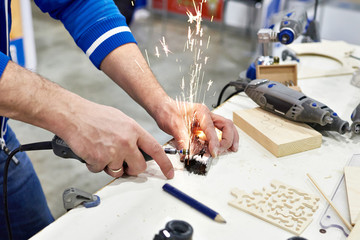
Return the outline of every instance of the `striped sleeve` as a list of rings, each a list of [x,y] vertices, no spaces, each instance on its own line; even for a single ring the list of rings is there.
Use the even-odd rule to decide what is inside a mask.
[[[40,7],[43,12],[48,12],[50,16],[61,21],[74,39],[76,43],[83,51],[97,68],[99,68],[102,61],[112,50],[124,44],[136,42],[128,26],[127,26],[125,17],[121,14],[112,0],[35,0],[36,4]]]
[[[0,79],[2,75],[7,65],[7,64],[9,61],[10,60],[8,56],[1,52],[0,53]]]

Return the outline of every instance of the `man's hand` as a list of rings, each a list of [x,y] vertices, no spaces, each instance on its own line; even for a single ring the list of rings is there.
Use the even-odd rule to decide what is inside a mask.
[[[234,151],[238,151],[239,137],[237,131],[232,121],[213,113],[203,104],[189,103],[184,102],[178,103],[169,98],[169,100],[165,103],[158,110],[154,116],[160,128],[175,138],[177,144],[177,148],[188,148],[187,144],[189,140],[190,133],[189,132],[190,128],[189,127],[192,123],[197,122],[199,123],[200,127],[204,132],[209,143],[209,149],[212,156],[215,157],[228,150]],[[215,129],[215,127],[222,131],[222,138],[219,142]]]
[[[218,115],[211,113],[207,107],[201,104],[181,103],[179,105],[167,95],[155,78],[138,48],[135,44],[126,44],[112,51],[102,62],[100,68],[115,82],[122,88],[136,101],[154,118],[161,129],[175,138],[178,143],[178,148],[185,148],[189,137],[188,130],[184,122],[185,119],[193,118],[200,123],[200,127],[204,131],[209,142],[209,147],[212,155],[216,156],[229,149],[235,152],[238,148],[238,143],[239,139],[238,134],[232,122]],[[215,126],[223,132],[221,141],[219,143],[215,130]]]
[[[146,170],[146,163],[139,149],[141,149],[153,158],[160,167],[164,175],[168,178],[173,178],[174,172],[172,165],[165,153],[161,145],[147,132],[133,120],[120,111],[113,108],[88,102],[89,105],[82,109],[74,112],[74,121],[73,125],[78,127],[76,132],[65,132],[62,136],[72,149],[77,154],[85,160],[90,171],[95,172],[103,171],[114,177],[120,177],[125,172],[129,175],[137,175]],[[124,162],[128,164],[128,168],[118,171],[117,170],[122,168]]]
[[[172,165],[159,143],[133,120],[120,111],[114,108],[94,103],[68,91],[38,75],[27,70],[9,61],[0,80],[0,115],[32,124],[48,130],[62,138],[77,155],[86,161],[90,171],[97,172],[104,170],[113,177],[120,177],[124,171],[115,171],[123,167],[123,161],[127,162],[128,167],[125,172],[130,175],[137,175],[145,170],[146,164],[139,148],[149,155],[156,161],[167,178],[171,178],[175,175]]]

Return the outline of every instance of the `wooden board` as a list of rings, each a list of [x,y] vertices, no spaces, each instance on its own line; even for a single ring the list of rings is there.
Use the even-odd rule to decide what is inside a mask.
[[[253,193],[249,194],[236,188],[231,191],[231,194],[237,198],[228,204],[239,209],[292,233],[298,235],[300,235],[311,222],[313,215],[318,208],[318,203],[320,198],[312,195],[276,180],[271,181],[271,188],[267,189],[264,187],[262,191],[254,190]]]
[[[355,50],[355,46],[342,41],[328,41],[324,40],[321,42],[310,43],[292,44],[286,46],[298,56],[314,56],[326,58],[334,60],[340,63],[340,68],[332,68],[327,70],[319,68],[316,64],[312,66],[303,66],[300,60],[298,72],[298,77],[299,79],[319,77],[334,76],[338,75],[351,74],[359,67],[359,61],[348,56]]]
[[[279,82],[287,86],[297,86],[297,64],[276,64],[272,65],[257,65],[256,70],[256,78],[259,79],[266,79]]]
[[[348,237],[347,240],[359,240],[360,238],[360,215],[359,215],[354,228],[353,228]]]
[[[347,192],[349,209],[350,213],[351,224],[355,224],[356,220],[360,213],[360,167],[350,167],[348,166],[344,168],[346,186]]]
[[[242,110],[233,113],[233,120],[236,125],[278,158],[279,157],[301,152],[320,147],[322,142],[322,135],[306,124],[294,122],[266,111],[260,108],[256,108],[252,109]]]

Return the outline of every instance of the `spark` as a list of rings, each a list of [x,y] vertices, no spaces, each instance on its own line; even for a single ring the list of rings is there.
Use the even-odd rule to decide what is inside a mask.
[[[201,27],[202,15],[202,6],[203,2],[201,2],[199,7],[196,6],[195,0],[193,0],[193,4],[195,12],[195,15],[193,15],[189,10],[185,13],[188,15],[188,21],[191,25],[194,22],[196,22],[196,35],[198,35],[200,31]]]
[[[197,56],[197,61],[201,60],[200,59],[200,56],[201,52],[199,48]]]
[[[209,35],[206,49],[208,49],[210,42],[210,35]]]
[[[212,23],[213,21],[214,16],[212,14],[211,21]]]
[[[207,62],[209,58],[209,57],[206,56],[204,62],[206,65],[207,63]]]
[[[212,86],[213,82],[212,80],[209,80],[208,83],[207,91],[209,91],[210,87]]]
[[[192,33],[190,25],[188,28],[188,40],[189,42],[192,36]]]
[[[145,48],[145,53],[149,67],[151,67],[150,64],[150,63],[147,50]]]
[[[144,70],[143,69],[136,59],[135,60],[136,63],[142,71],[144,74]]]
[[[155,48],[155,57],[156,55],[159,59],[160,55],[157,45]]]
[[[165,39],[164,35],[162,39],[163,41],[160,40],[160,42],[167,57],[168,57],[168,54],[171,53],[173,53],[169,50],[168,45],[166,45]]]
[[[131,1],[131,4],[134,8],[134,1]]]

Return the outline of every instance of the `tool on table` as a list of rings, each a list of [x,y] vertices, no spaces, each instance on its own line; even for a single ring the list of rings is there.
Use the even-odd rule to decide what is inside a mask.
[[[307,21],[307,15],[306,10],[302,9],[303,10],[293,11],[287,14],[286,15],[281,21],[279,29],[279,33],[277,35],[278,41],[282,43],[283,44],[290,44],[296,39],[303,33],[308,22]]]
[[[313,179],[309,173],[307,173],[307,175],[311,181],[317,189],[326,200],[329,204],[334,209],[336,213],[340,218],[341,220],[346,226],[349,230],[352,230],[352,225],[346,220],[335,206],[333,203],[325,194],[321,189],[314,179]]]
[[[287,87],[281,83],[264,79],[257,79],[252,81],[244,80],[231,81],[221,92],[218,101],[218,106],[221,102],[222,96],[227,87],[234,86],[236,90],[236,93],[245,92],[247,96],[248,96],[263,109],[274,113],[294,121],[306,123],[318,130],[332,131],[336,131],[343,134],[350,130],[349,123],[341,119],[334,111],[324,104],[307,96],[302,93]]]
[[[334,131],[344,134],[349,128],[349,123],[340,119],[336,113],[322,103],[308,97],[302,93],[289,88],[280,83],[264,79],[260,80],[254,80],[248,83],[244,91],[248,96],[262,108],[268,111],[281,115],[290,120],[312,124],[323,130]]]
[[[162,189],[192,207],[219,223],[226,223],[225,219],[218,213],[203,204],[186,194],[174,187],[167,183],[163,185]]]
[[[304,33],[308,22],[307,18],[307,14],[305,9],[299,9],[290,12],[283,17],[280,23],[279,29],[278,31],[274,30],[272,25],[270,28],[262,28],[258,31],[257,35],[261,50],[261,55],[252,63],[250,65],[246,72],[246,77],[252,80],[258,78],[256,71],[257,65],[270,65],[274,64],[274,58],[272,55],[272,44],[275,42],[279,42],[285,45],[293,43],[300,35]]]
[[[351,115],[351,119],[353,122],[351,126],[351,131],[356,134],[360,134],[360,103],[355,109]]]
[[[185,221],[177,220],[173,220],[166,223],[165,229],[160,230],[158,234],[156,234],[153,240],[191,240],[192,238],[193,233],[193,229],[191,225]]]
[[[88,208],[94,207],[99,205],[100,203],[100,197],[96,195],[92,194],[89,193],[79,189],[75,188],[72,187],[65,190],[63,194],[63,199],[64,207],[67,211],[72,209],[81,204]]]

